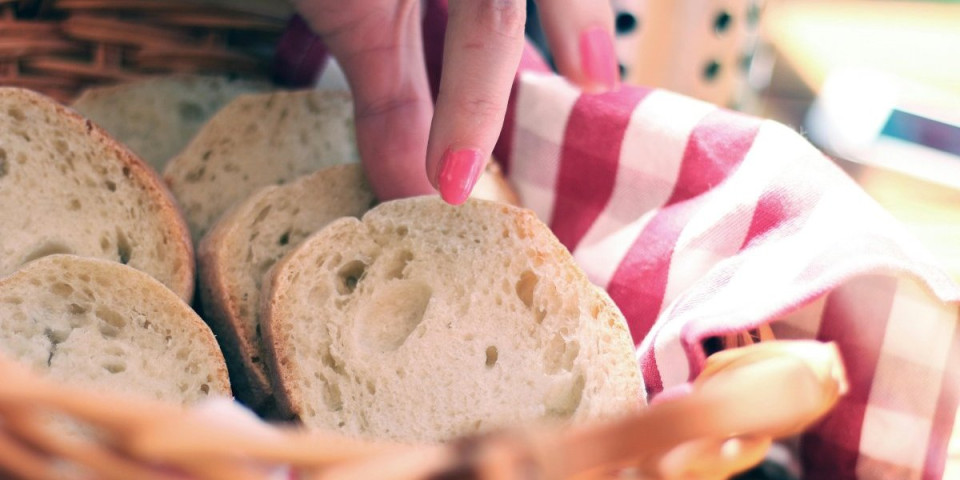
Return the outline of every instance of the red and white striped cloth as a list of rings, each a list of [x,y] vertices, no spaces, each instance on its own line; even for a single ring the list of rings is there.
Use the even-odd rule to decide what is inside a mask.
[[[942,479],[960,394],[960,290],[938,266],[934,259],[835,165],[793,130],[774,122],[746,116],[663,90],[624,87],[610,94],[586,95],[552,73],[531,47],[527,47],[512,94],[504,130],[495,152],[525,205],[546,221],[594,282],[607,290],[626,316],[637,345],[637,357],[650,395],[695,378],[705,362],[701,340],[720,334],[745,331],[769,322],[778,338],[818,339],[839,344],[852,390],[826,419],[799,439],[798,451],[806,479]],[[423,31],[432,80],[437,80],[445,20],[443,7],[431,6]],[[317,58],[302,52],[320,50],[312,41],[279,50],[291,73]]]

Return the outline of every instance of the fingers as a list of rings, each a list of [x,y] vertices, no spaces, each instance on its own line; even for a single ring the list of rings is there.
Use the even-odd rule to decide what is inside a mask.
[[[538,0],[540,18],[559,72],[586,91],[595,93],[616,89],[619,84],[619,66],[613,44],[613,14],[610,2],[591,0]]]
[[[510,92],[523,49],[526,9],[524,0],[449,0],[449,16],[444,50],[443,71],[427,153],[427,174],[446,202],[459,204],[465,201],[479,177],[500,133]]]
[[[366,174],[378,199],[384,201],[403,197],[435,193],[423,168],[433,109],[423,54],[419,3],[415,0],[372,0],[347,4],[322,0],[302,0],[296,5],[302,14],[321,37],[340,64],[351,87],[355,105],[357,143]]]

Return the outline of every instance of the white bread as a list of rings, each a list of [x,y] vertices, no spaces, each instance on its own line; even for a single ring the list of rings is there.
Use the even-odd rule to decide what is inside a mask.
[[[171,196],[158,177],[147,165],[94,124],[48,98],[24,89],[0,88],[0,244],[0,275],[9,274],[27,261],[54,253],[69,253],[121,262],[150,274],[188,302],[194,291],[194,257],[186,226]]]
[[[246,198],[261,187],[285,183],[324,167],[359,161],[354,133],[352,100],[348,92],[314,91],[240,95],[218,112],[197,134],[187,147],[165,167],[164,178],[182,207],[195,242],[199,241],[218,218],[234,204]]]
[[[29,263],[13,274],[0,280],[0,353],[24,364],[58,382],[105,391],[131,393],[180,404],[193,403],[211,395],[230,395],[230,386],[223,358],[210,330],[190,308],[160,283],[143,273],[118,263],[69,255],[52,255]]]
[[[271,397],[271,389],[264,365],[265,355],[261,347],[259,311],[261,279],[271,266],[309,235],[334,220],[348,216],[359,216],[368,210],[375,200],[359,164],[329,167],[281,186],[265,187],[226,213],[198,245],[198,265],[200,293],[205,317],[217,335],[228,361],[232,382],[237,388],[237,397],[250,407],[270,409],[263,404]]]
[[[493,202],[471,200],[459,207],[450,206],[431,196],[383,203],[360,219],[339,219],[312,236],[275,265],[265,280],[261,320],[280,409],[312,428],[332,429],[351,436],[409,441],[438,441],[509,425],[542,421],[572,422],[617,416],[641,405],[641,381],[625,319],[606,294],[589,282],[567,251],[532,212]]]
[[[73,102],[72,107],[96,123],[143,158],[155,171],[160,172],[168,161],[186,146],[203,124],[234,97],[240,94],[267,91],[270,87],[269,83],[246,80],[236,80],[215,76],[191,75],[168,75],[116,85],[88,88]]]

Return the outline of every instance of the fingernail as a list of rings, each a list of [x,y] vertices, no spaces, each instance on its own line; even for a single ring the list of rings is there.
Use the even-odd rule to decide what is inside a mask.
[[[593,87],[604,91],[616,89],[619,84],[619,71],[611,33],[600,27],[595,27],[582,32],[580,40],[580,52],[583,72]]]
[[[465,202],[478,179],[484,164],[482,155],[478,150],[470,149],[462,149],[458,150],[447,150],[440,161],[437,182],[441,197],[447,202],[454,205],[458,205]]]

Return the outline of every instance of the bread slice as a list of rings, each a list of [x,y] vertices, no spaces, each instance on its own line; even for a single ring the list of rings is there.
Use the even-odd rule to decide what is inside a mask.
[[[261,346],[259,307],[261,280],[269,268],[310,234],[334,220],[348,216],[361,216],[375,201],[359,164],[329,167],[281,186],[266,186],[224,215],[204,238],[198,246],[198,266],[202,304],[208,322],[216,333],[228,361],[232,382],[237,388],[237,398],[254,409],[270,410],[265,404],[271,397],[270,383],[264,367],[265,356]]]
[[[349,93],[328,91],[297,91],[244,95],[236,98],[213,117],[198,133],[184,151],[171,160],[164,172],[164,178],[183,208],[194,242],[198,241],[228,208],[265,186],[285,183],[324,167],[358,162],[358,154],[354,134],[352,101]]]
[[[73,103],[73,108],[102,127],[113,136],[142,157],[152,167],[159,173],[168,161],[186,146],[203,124],[232,99],[240,94],[266,91],[271,88],[268,82],[262,81],[242,80],[216,76],[192,75],[169,75],[111,86],[95,87],[85,90]]]
[[[0,275],[11,273],[27,261],[54,253],[69,253],[121,262],[148,273],[171,289],[181,298],[189,301],[194,291],[194,257],[186,226],[173,199],[156,174],[137,157],[88,120],[48,98],[24,89],[0,87],[0,240]]]
[[[209,328],[185,303],[161,284],[144,273],[118,263],[69,255],[53,255],[29,263],[13,274],[0,280],[0,354],[18,361],[58,382],[112,392],[131,393],[180,404],[193,403],[212,395],[230,395],[230,387],[224,360]]]
[[[641,405],[641,382],[632,344],[623,316],[605,293],[591,284],[566,250],[532,212],[493,202],[471,200],[459,207],[450,206],[433,196],[383,203],[358,220],[350,218],[335,221],[311,237],[275,265],[265,280],[261,320],[281,410],[313,428],[334,429],[351,436],[409,441],[437,441],[523,422],[553,421],[572,422],[615,416]]]

